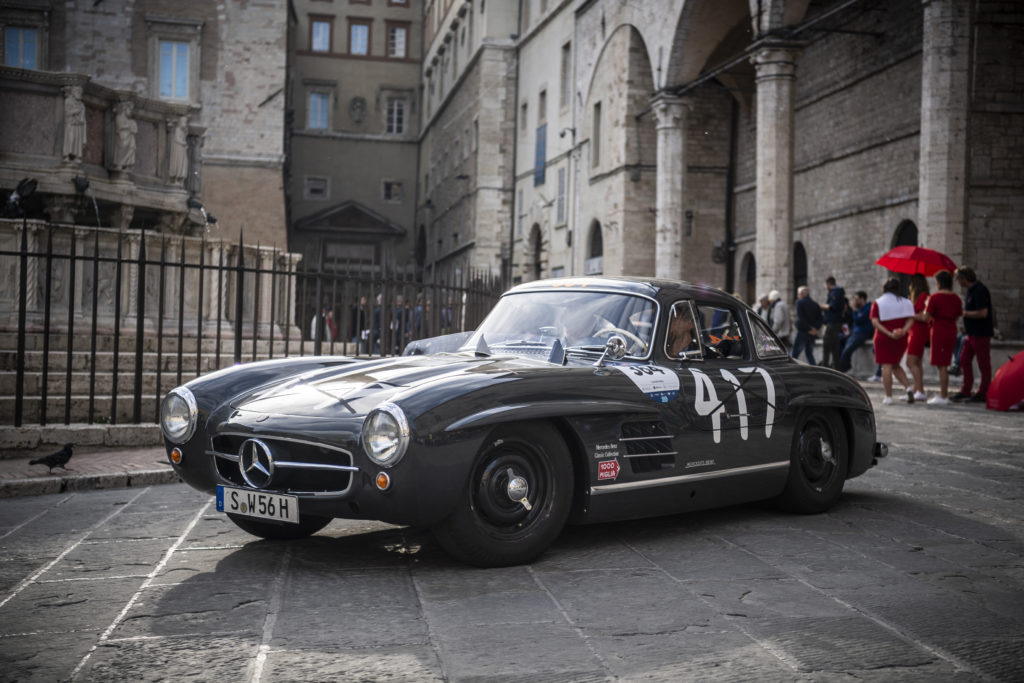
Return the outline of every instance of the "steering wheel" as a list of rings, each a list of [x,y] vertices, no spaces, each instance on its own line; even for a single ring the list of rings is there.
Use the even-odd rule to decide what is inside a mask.
[[[636,348],[642,351],[646,349],[646,345],[644,341],[635,334],[621,328],[611,326],[595,331],[594,336],[598,337],[602,336],[609,337],[616,334],[622,336],[634,344]]]

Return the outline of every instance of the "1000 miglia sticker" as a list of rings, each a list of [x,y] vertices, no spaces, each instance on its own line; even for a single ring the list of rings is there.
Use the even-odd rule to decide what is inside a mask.
[[[670,369],[653,365],[645,366],[615,366],[614,369],[619,371],[632,381],[647,397],[653,401],[666,404],[676,398],[680,387],[678,375]]]

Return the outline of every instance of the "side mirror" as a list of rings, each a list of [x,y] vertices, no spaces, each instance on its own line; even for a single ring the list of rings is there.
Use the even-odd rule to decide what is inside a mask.
[[[603,367],[606,358],[613,360],[621,360],[626,354],[626,343],[622,336],[616,335],[612,335],[607,339],[602,355],[594,364],[595,367]]]

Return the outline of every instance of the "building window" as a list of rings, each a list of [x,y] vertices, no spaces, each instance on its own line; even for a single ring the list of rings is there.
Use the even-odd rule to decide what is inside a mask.
[[[517,238],[521,238],[523,230],[524,202],[523,190],[518,190],[517,195],[517,208],[518,206],[517,218],[515,228],[515,235]]]
[[[403,199],[403,185],[401,182],[386,180],[382,182],[382,198],[385,202],[394,203],[401,203]]]
[[[186,19],[172,20],[147,19],[149,80],[151,96],[158,98],[181,101],[198,101],[200,96],[199,88],[200,42],[203,23]]]
[[[386,132],[390,134],[404,134],[406,101],[401,98],[387,98],[387,109]]]
[[[566,221],[566,206],[565,202],[566,192],[566,169],[563,167],[558,169],[557,180],[557,192],[556,215],[556,224],[564,224]]]
[[[370,33],[370,22],[366,20],[353,20],[349,19],[349,54],[354,55],[369,55]]]
[[[189,85],[189,44],[184,42],[161,40],[159,44],[160,54],[160,77],[159,94],[161,98],[176,99],[188,99]]]
[[[331,51],[332,19],[327,17],[311,17],[310,36],[311,51],[316,52],[328,53]]]
[[[387,28],[388,42],[387,51],[388,57],[399,59],[406,58],[408,53],[408,25],[404,24],[400,25],[389,23]]]
[[[545,182],[546,158],[546,124],[542,124],[536,129],[535,152],[534,179],[534,186],[543,185]]]
[[[556,266],[551,268],[551,278],[560,278],[565,276],[565,266]]]
[[[326,200],[330,198],[330,187],[329,178],[325,177],[307,176],[305,179],[303,195],[306,200]]]
[[[591,164],[593,168],[599,167],[600,159],[601,116],[601,103],[595,103],[593,109],[592,136],[592,149]]]
[[[546,90],[542,90],[539,94],[538,106],[538,110],[537,114],[538,118],[538,125],[544,123],[546,119]]]
[[[561,86],[559,100],[559,104],[560,108],[567,108],[570,102],[571,86],[571,43],[565,43],[561,49]]]
[[[408,0],[388,0],[387,6],[392,7],[396,6],[399,7],[408,7]]]
[[[528,106],[526,102],[521,104],[520,113],[520,127],[521,131],[525,132],[528,128]]]
[[[26,69],[36,69],[38,64],[37,52],[38,38],[37,30],[32,28],[12,27],[7,27],[4,32],[5,48],[5,65]]]
[[[309,95],[308,122],[308,129],[325,130],[329,128],[330,95],[324,92],[311,92]]]

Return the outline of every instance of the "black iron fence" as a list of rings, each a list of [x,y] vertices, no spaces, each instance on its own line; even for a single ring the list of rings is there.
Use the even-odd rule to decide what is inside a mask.
[[[3,421],[15,424],[156,422],[161,398],[168,389],[214,369],[256,359],[315,354],[370,356],[399,354],[410,341],[474,328],[494,304],[504,285],[490,273],[467,272],[456,281],[424,283],[416,270],[390,269],[364,264],[306,264],[296,255],[272,248],[235,242],[140,231],[117,231],[30,221],[0,221],[0,335],[8,347],[2,371],[14,399],[0,404]]]

